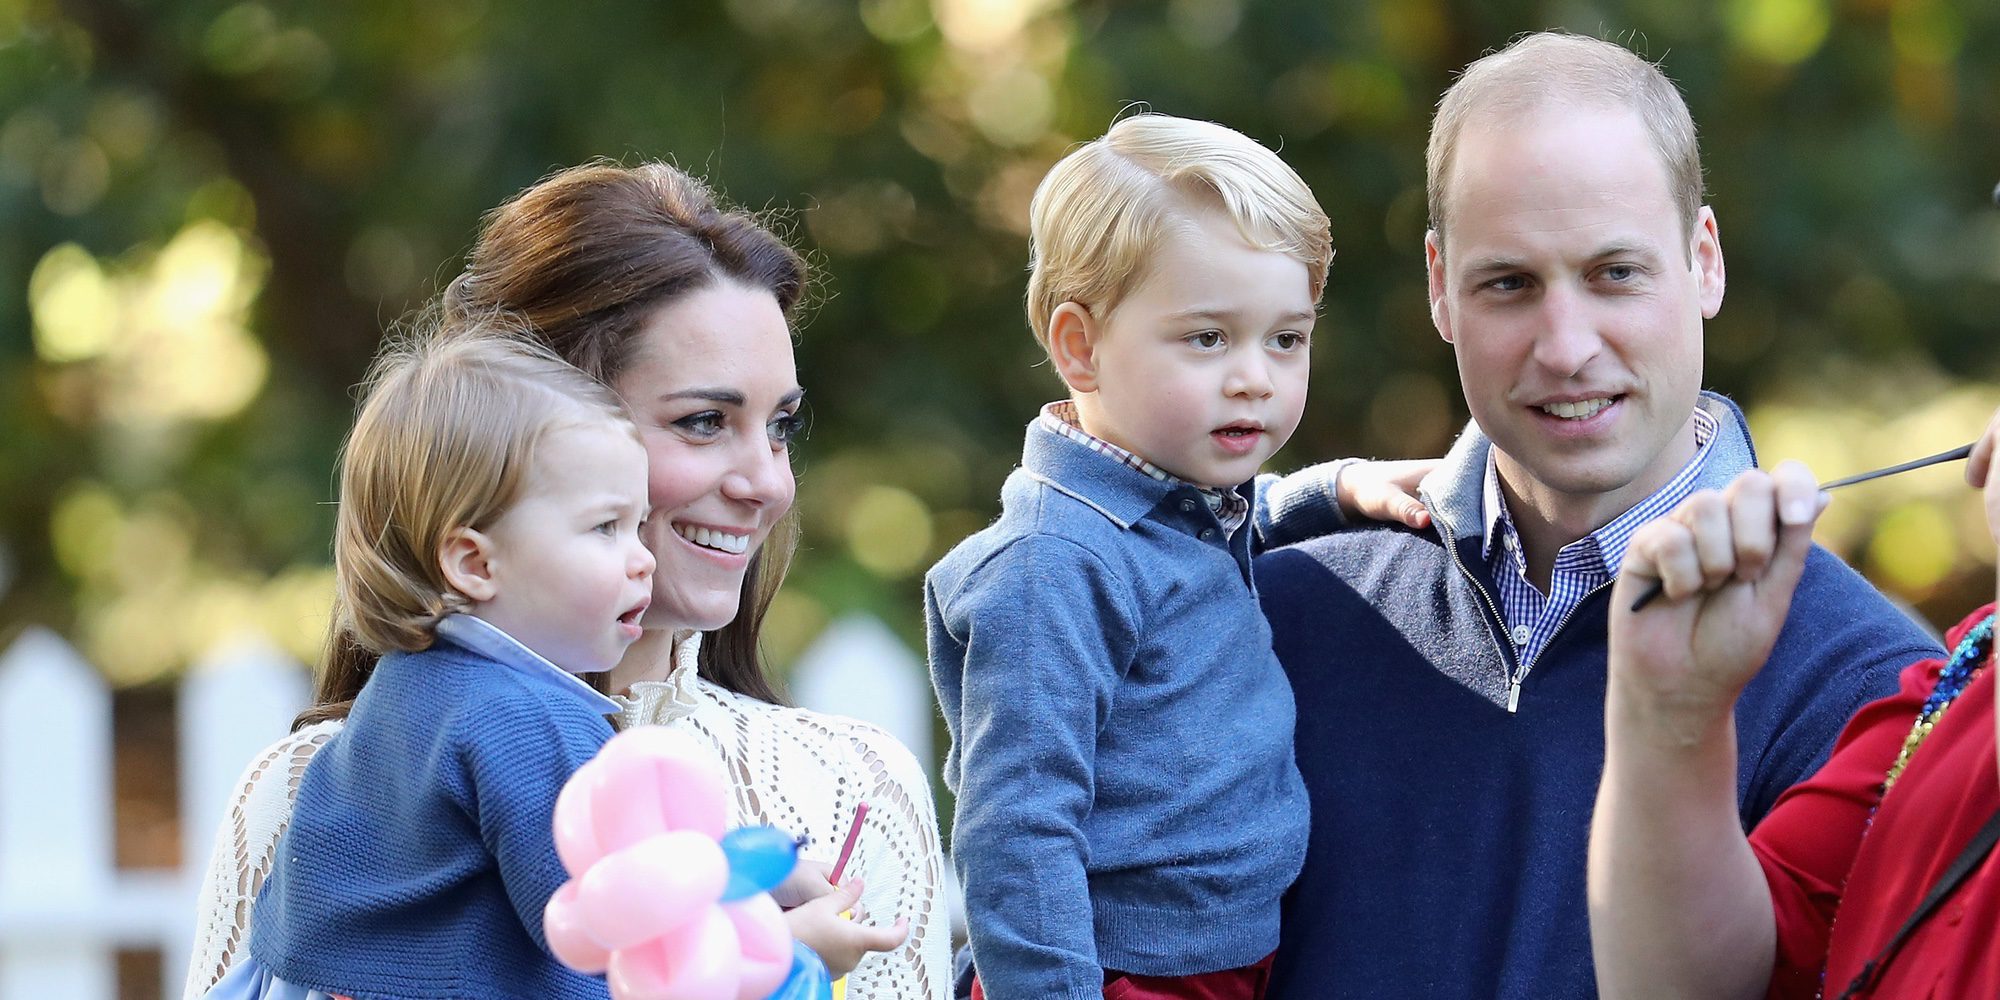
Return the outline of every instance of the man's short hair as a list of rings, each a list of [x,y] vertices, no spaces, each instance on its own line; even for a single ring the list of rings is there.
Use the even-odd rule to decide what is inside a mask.
[[[1080,146],[1053,166],[1040,183],[1031,202],[1031,270],[1027,295],[1029,319],[1038,340],[1048,349],[1048,322],[1063,302],[1076,301],[1101,318],[1142,280],[1163,239],[1171,238],[1190,212],[1212,207],[1230,216],[1249,245],[1296,259],[1306,266],[1312,299],[1319,300],[1333,253],[1328,219],[1302,178],[1275,154],[1237,131],[1213,123],[1144,112],[1119,121],[1102,137]]]
[[[1684,234],[1691,233],[1703,196],[1703,180],[1695,124],[1679,91],[1657,66],[1616,43],[1568,33],[1540,32],[1520,37],[1509,45],[1470,64],[1443,95],[1434,118],[1427,151],[1427,180],[1430,226],[1442,239],[1448,220],[1447,186],[1460,134],[1475,118],[1486,124],[1516,120],[1551,106],[1631,110],[1639,115],[1666,170],[1670,194],[1681,217]]]

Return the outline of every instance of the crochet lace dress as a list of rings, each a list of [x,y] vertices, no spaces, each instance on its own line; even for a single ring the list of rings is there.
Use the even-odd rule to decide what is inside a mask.
[[[733,784],[732,825],[772,824],[806,839],[802,856],[829,864],[835,859],[858,801],[871,806],[847,871],[867,880],[861,904],[872,923],[909,917],[910,938],[895,951],[867,956],[847,979],[850,1000],[946,1000],[950,994],[949,916],[942,892],[944,869],[931,790],[923,770],[904,747],[880,728],[859,721],[770,704],[728,691],[695,673],[699,636],[681,642],[668,678],[635,684],[629,697],[619,697],[625,725],[655,724],[679,727],[713,748]],[[216,838],[198,901],[196,938],[183,1000],[199,1000],[245,949],[251,910],[289,817],[299,781],[314,753],[340,728],[341,721],[306,726],[266,749],[247,768]]]

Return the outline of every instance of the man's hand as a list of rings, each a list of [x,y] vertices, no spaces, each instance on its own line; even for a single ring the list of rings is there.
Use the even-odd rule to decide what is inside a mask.
[[[1359,519],[1400,523],[1416,530],[1430,525],[1429,513],[1417,497],[1418,484],[1439,462],[1435,459],[1393,461],[1360,461],[1344,466],[1336,477],[1335,490],[1343,515],[1351,521]]]
[[[1743,474],[1725,490],[1697,492],[1669,514],[1640,528],[1632,538],[1611,597],[1609,669],[1613,704],[1656,738],[1685,746],[1707,738],[1715,724],[1727,719],[1739,692],[1764,663],[1785,620],[1811,541],[1812,527],[1826,501],[1806,467],[1790,461],[1769,474],[1756,470]],[[1664,596],[1636,614],[1629,607],[1654,579],[1663,582]]]

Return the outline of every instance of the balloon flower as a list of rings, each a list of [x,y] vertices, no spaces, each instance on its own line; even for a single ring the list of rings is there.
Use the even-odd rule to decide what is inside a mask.
[[[797,840],[771,826],[726,830],[728,783],[720,764],[688,735],[660,727],[640,726],[617,734],[563,786],[554,811],[554,843],[570,879],[552,896],[544,911],[544,929],[552,952],[567,966],[589,974],[606,974],[614,1000],[827,1000],[831,995],[828,972],[818,956],[793,937],[770,891],[790,873],[796,861]]]

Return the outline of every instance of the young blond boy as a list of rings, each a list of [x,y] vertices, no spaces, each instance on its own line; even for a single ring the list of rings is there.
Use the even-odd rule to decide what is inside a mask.
[[[954,837],[978,975],[975,997],[1259,997],[1277,939],[1279,898],[1300,870],[1307,832],[1307,799],[1292,754],[1294,704],[1251,583],[1251,559],[1259,468],[1296,429],[1305,403],[1310,336],[1332,251],[1327,218],[1300,178],[1273,153],[1235,131],[1213,124],[1146,113],[1125,119],[1054,166],[1033,196],[1029,320],[1070,392],[1029,425],[1021,466],[1004,485],[1000,520],[961,543],[926,576],[930,669],[953,741],[945,778],[957,795]],[[1282,504],[1294,520],[1336,522],[1330,476],[1319,473]]]

